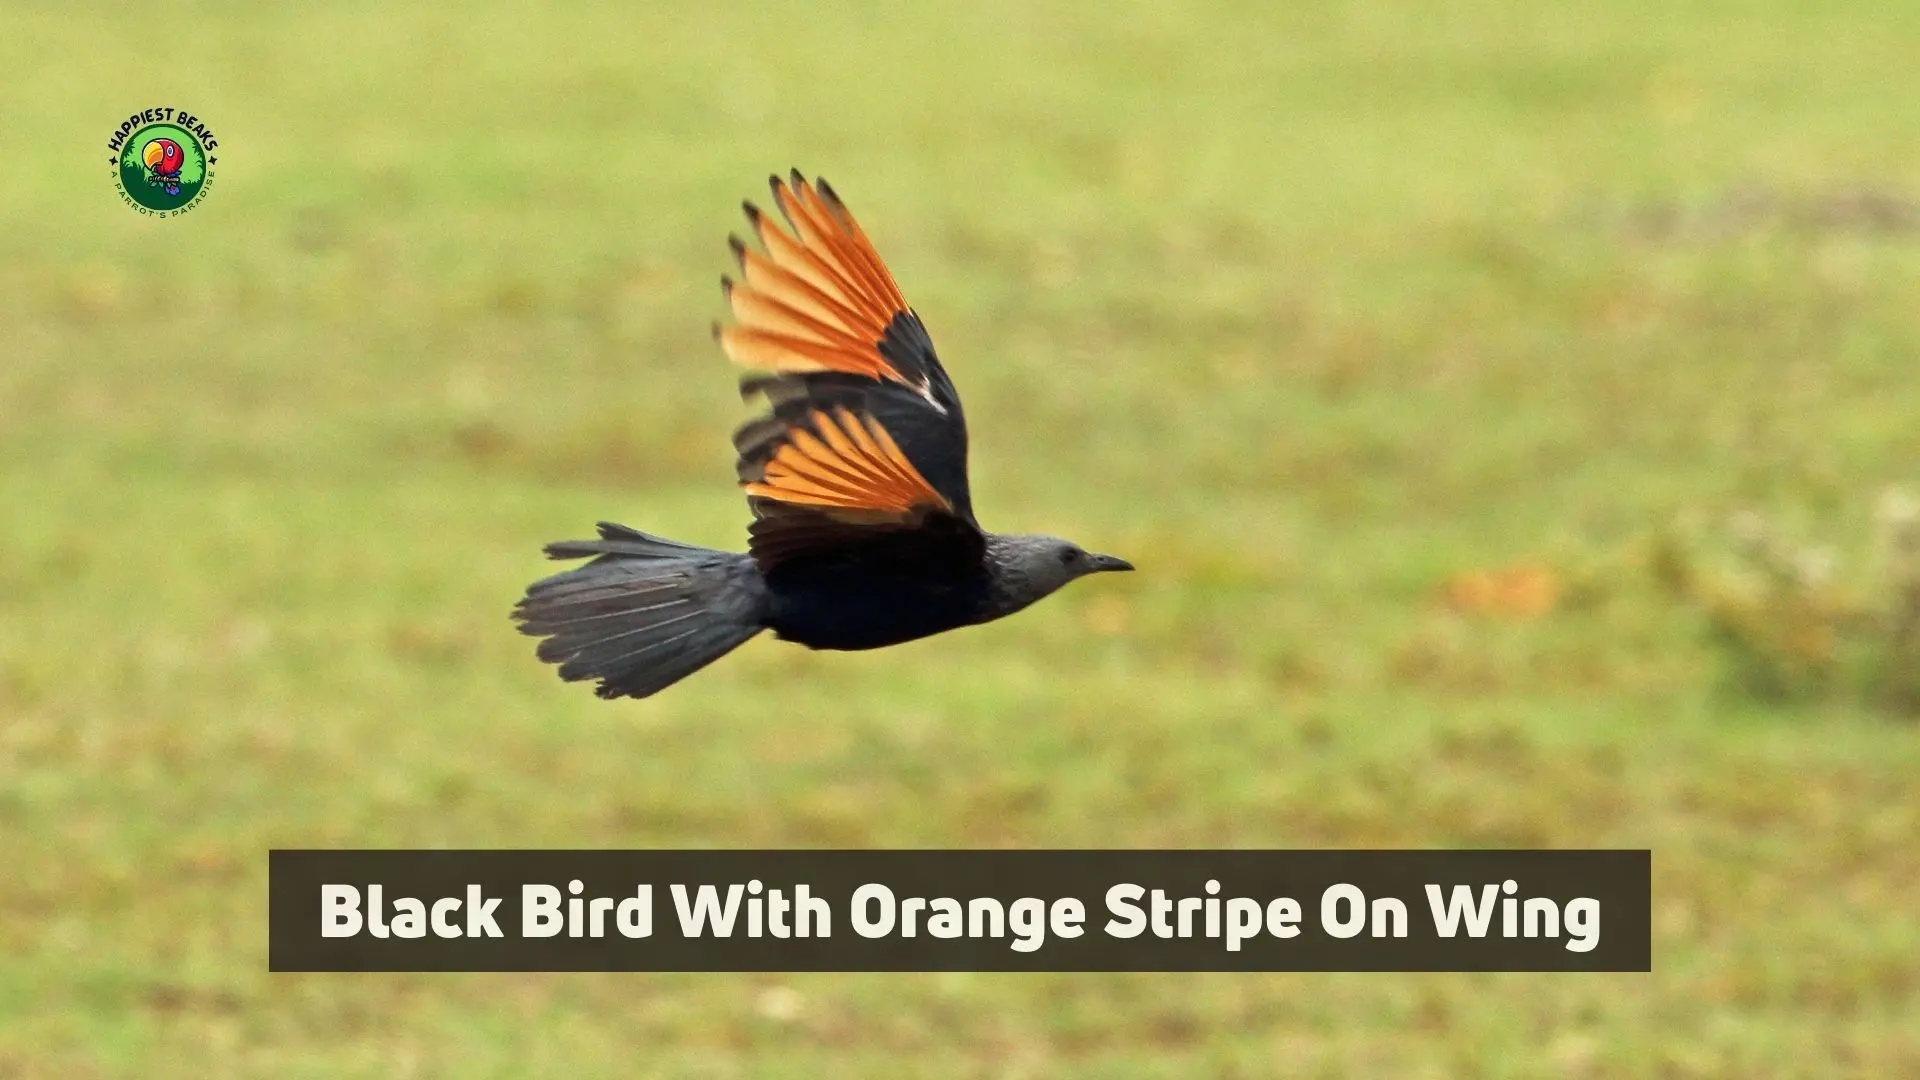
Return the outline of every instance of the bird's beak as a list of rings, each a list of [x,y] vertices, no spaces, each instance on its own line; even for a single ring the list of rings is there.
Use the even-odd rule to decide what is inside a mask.
[[[1093,555],[1090,560],[1091,572],[1116,571],[1134,571],[1133,565],[1128,561],[1115,556],[1107,555]]]

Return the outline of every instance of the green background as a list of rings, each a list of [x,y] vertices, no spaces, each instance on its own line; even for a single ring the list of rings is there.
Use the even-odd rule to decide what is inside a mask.
[[[11,74],[0,269],[0,603],[0,1076],[45,1077],[1773,1077],[1920,1076],[1920,731],[1840,697],[1774,704],[1726,689],[1724,656],[1646,570],[1647,536],[1751,506],[1863,560],[1878,492],[1920,481],[1920,237],[1861,201],[1920,194],[1920,9],[1909,3],[964,3],[833,5],[10,4],[0,16],[0,57]],[[299,846],[1643,846],[1655,849],[1652,975],[269,975],[265,970],[265,850]],[[1007,622],[867,655],[825,655],[760,640],[655,701],[609,705],[555,679],[506,619],[546,540],[584,534],[599,516],[714,546],[744,543],[727,435],[743,414],[709,331],[739,201],[790,164],[825,173],[848,200],[932,330],[969,406],[977,508],[990,527],[1054,531],[1135,560],[1139,574],[1088,581]],[[131,214],[96,168],[105,131],[154,102],[189,108],[220,132],[221,191],[179,222]],[[1560,603],[1536,617],[1456,610],[1440,598],[1459,573],[1534,566],[1564,583]],[[156,66],[152,43],[191,38],[192,49]]]
[[[156,124],[139,129],[130,136],[120,159],[121,182],[128,195],[142,205],[154,210],[173,210],[190,202],[200,193],[204,171],[204,154],[199,142],[181,128],[168,124]],[[169,195],[159,186],[151,182],[154,173],[146,166],[143,155],[145,147],[156,138],[172,138],[182,149],[183,159],[178,179],[180,191],[178,195]]]

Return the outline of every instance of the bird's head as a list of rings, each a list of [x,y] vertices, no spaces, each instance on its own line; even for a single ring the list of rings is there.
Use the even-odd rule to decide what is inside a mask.
[[[1052,593],[1079,577],[1106,571],[1132,571],[1132,563],[1115,556],[1089,553],[1073,542],[1057,537],[1039,534],[993,535],[989,540],[988,559],[995,567],[1006,597],[1016,607],[1023,607]]]

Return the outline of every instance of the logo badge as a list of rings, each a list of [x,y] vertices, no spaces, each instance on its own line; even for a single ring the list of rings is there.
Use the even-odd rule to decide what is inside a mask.
[[[130,115],[107,139],[116,185],[124,202],[142,214],[161,217],[176,216],[194,207],[212,186],[218,141],[204,119],[174,107],[150,108]]]

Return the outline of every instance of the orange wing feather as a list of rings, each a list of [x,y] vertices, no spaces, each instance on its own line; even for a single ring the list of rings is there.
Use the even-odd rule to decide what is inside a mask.
[[[742,486],[748,494],[798,506],[816,508],[840,519],[856,521],[904,521],[927,509],[952,510],[951,503],[927,482],[876,419],[837,406],[832,412],[817,409],[809,414],[809,427],[794,425],[785,441],[764,466],[758,479],[745,481]]]
[[[796,173],[790,182],[776,177],[771,183],[775,203],[794,231],[790,236],[748,203],[749,223],[766,254],[756,253],[735,239],[733,249],[740,264],[742,281],[722,280],[737,325],[715,328],[716,337],[729,358],[740,365],[783,373],[838,372],[898,382],[928,394],[924,378],[907,378],[878,348],[895,317],[909,310],[888,269],[846,208],[823,182],[818,189]]]

